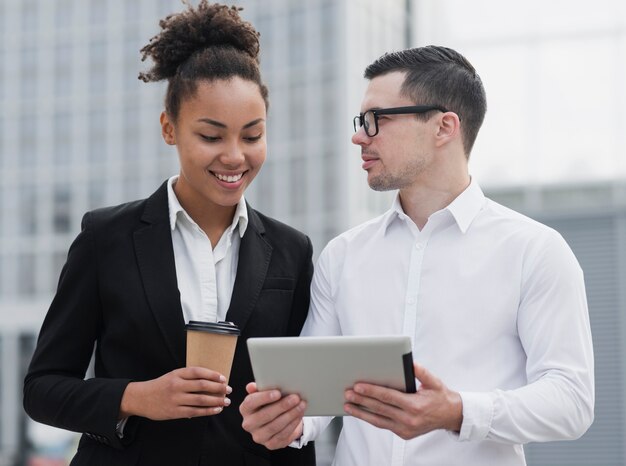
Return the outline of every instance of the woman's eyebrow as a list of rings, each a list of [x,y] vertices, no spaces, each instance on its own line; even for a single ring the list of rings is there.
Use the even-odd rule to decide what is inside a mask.
[[[221,128],[227,128],[227,125],[218,121],[207,118],[201,118],[197,120],[197,121],[205,123]]]

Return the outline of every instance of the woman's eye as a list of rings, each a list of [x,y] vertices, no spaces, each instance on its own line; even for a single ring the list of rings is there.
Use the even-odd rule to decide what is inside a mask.
[[[262,136],[262,134],[260,134],[256,136],[251,136],[243,138],[246,139],[244,140],[251,142],[255,142],[260,140]]]
[[[215,142],[220,140],[220,137],[216,136],[209,136],[200,134],[200,137],[206,141],[209,142]]]

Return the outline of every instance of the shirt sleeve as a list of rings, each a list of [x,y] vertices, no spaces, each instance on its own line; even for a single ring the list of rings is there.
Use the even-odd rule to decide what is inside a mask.
[[[301,334],[303,336],[341,335],[341,328],[334,307],[332,287],[331,286],[332,280],[330,276],[332,268],[331,255],[328,245],[322,252],[316,264],[311,286],[311,302],[309,312]],[[294,448],[301,448],[311,441],[315,440],[327,426],[334,417],[304,417],[303,422],[303,435],[289,445]]]
[[[331,242],[322,252],[316,264],[311,285],[311,301],[308,315],[301,333],[302,336],[330,336],[342,334],[340,324],[334,302],[334,292],[332,284],[337,282],[333,278],[335,274],[333,269],[334,265],[332,260],[335,255],[331,252],[332,248],[335,243]]]
[[[517,326],[520,340],[527,357],[526,368],[527,385],[511,390],[496,390],[487,393],[461,392],[464,419],[458,439],[471,441],[488,439],[499,442],[518,444],[580,438],[592,423],[594,414],[594,370],[593,351],[583,273],[573,253],[559,234],[551,229],[549,234],[528,249],[523,272]]]

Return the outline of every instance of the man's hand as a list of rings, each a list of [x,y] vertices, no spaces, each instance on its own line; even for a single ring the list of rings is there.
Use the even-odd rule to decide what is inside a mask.
[[[437,378],[420,365],[414,363],[415,375],[421,384],[416,393],[410,394],[384,387],[363,383],[357,383],[351,390],[347,390],[345,395],[347,402],[344,406],[346,413],[369,423],[377,427],[389,430],[405,440],[411,439],[437,429],[444,429],[459,432],[462,421],[462,402],[460,394],[449,389]]]
[[[154,420],[163,420],[215,415],[221,412],[225,406],[230,405],[230,400],[225,396],[233,391],[226,383],[226,379],[219,373],[205,368],[197,367],[188,367],[172,371],[156,379],[143,382],[132,382],[127,386],[122,398],[119,418],[135,415],[144,417]]]
[[[282,398],[279,390],[258,391],[255,383],[250,383],[245,387],[248,394],[240,406],[240,411],[243,417],[242,427],[251,434],[255,442],[262,445],[271,450],[282,448],[287,446],[302,435],[302,420],[306,407],[306,402],[300,399],[298,395],[292,394]]]

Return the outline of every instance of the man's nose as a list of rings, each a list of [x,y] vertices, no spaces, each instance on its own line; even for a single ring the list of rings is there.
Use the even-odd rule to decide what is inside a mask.
[[[353,135],[351,139],[352,143],[356,145],[364,145],[368,144],[371,140],[371,139],[365,132],[365,131],[364,127],[360,127]]]

